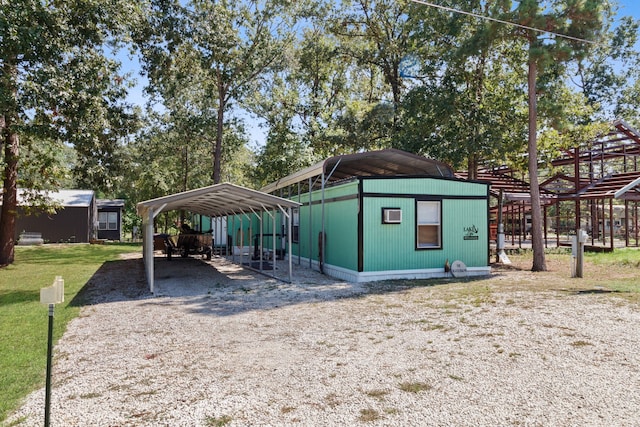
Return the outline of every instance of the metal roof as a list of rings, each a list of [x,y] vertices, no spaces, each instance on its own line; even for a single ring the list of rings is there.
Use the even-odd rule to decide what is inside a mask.
[[[187,191],[141,202],[137,204],[137,214],[144,217],[149,209],[153,209],[155,215],[162,211],[177,210],[184,210],[203,215],[212,216],[222,216],[283,208],[300,206],[299,203],[229,183],[223,183]]]
[[[98,208],[105,208],[112,207],[119,208],[124,207],[125,203],[125,199],[96,199],[96,204]]]
[[[283,178],[262,188],[261,191],[268,193],[320,176],[324,173],[329,182],[334,182],[358,176],[394,176],[411,175],[415,176],[454,177],[453,170],[444,163],[418,155],[395,149],[386,149],[377,151],[350,154],[331,157],[314,165]],[[316,182],[313,186],[320,187],[320,183]]]
[[[55,191],[18,189],[17,200],[19,206],[28,206],[34,200],[30,197],[37,196],[39,201],[43,198],[64,207],[90,207],[94,199],[94,190],[61,190]],[[2,204],[0,199],[0,205]]]

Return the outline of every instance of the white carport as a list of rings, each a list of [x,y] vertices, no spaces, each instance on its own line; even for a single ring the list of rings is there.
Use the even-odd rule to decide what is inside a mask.
[[[137,214],[143,218],[143,255],[147,279],[150,291],[154,292],[154,251],[153,246],[154,218],[163,211],[178,210],[183,210],[211,217],[224,217],[234,215],[242,215],[248,217],[254,215],[261,220],[261,213],[266,213],[275,220],[275,215],[279,210],[288,220],[287,243],[288,257],[289,281],[291,281],[291,273],[292,269],[290,252],[291,248],[291,209],[300,205],[300,203],[228,183],[223,183],[166,196],[137,203]]]

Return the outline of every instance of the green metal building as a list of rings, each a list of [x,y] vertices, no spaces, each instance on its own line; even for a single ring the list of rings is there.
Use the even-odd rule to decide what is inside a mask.
[[[227,226],[237,251],[251,252],[259,258],[260,253],[272,253],[275,245],[277,255],[292,257],[293,262],[318,269],[331,276],[353,282],[407,278],[430,278],[451,276],[450,265],[464,269],[456,272],[467,275],[489,275],[489,187],[488,183],[456,179],[448,165],[427,158],[397,150],[391,149],[333,157],[269,185],[261,190],[300,203],[289,215],[284,211],[263,212],[258,215],[247,213],[229,217]],[[287,247],[287,233],[291,233],[291,248]]]

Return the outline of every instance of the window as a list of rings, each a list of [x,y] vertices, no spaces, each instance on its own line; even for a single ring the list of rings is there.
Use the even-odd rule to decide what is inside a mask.
[[[118,230],[118,212],[99,212],[98,214],[99,230]]]
[[[294,208],[292,211],[292,242],[295,243],[299,243],[299,208]]]
[[[418,201],[416,205],[416,221],[417,225],[416,236],[416,247],[419,249],[441,248],[441,201]]]

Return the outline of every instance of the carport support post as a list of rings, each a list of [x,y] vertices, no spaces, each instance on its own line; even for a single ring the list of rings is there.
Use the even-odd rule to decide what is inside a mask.
[[[292,283],[292,229],[293,211],[290,206],[288,209],[287,242],[288,251],[289,271],[289,283]]]
[[[289,283],[292,283],[292,251],[291,247],[292,243],[292,234],[291,236],[292,228],[293,211],[291,207],[289,207],[285,210],[282,206],[278,205],[279,209],[281,210],[282,214],[286,221],[287,225],[287,241],[285,250],[283,252],[283,258],[286,252],[288,252],[288,273]]]
[[[232,243],[231,248],[232,262],[236,263],[235,262],[235,254],[234,245],[237,245],[237,240],[236,242],[237,234],[235,231],[235,224],[236,216],[234,211],[234,214],[232,218]]]
[[[321,179],[321,228],[320,245],[319,258],[320,272],[324,274],[325,252],[325,243],[326,245],[325,236],[325,179],[324,168]]]
[[[300,265],[301,263],[301,239],[298,231],[298,258],[297,264]],[[297,185],[298,195],[298,203],[301,203],[301,184],[299,181]],[[300,225],[300,219],[302,210],[301,207],[298,207],[298,218],[299,218],[298,222]],[[298,225],[298,230],[301,228]]]
[[[272,230],[272,237],[273,257],[272,255],[273,261],[273,274],[274,278],[277,278],[276,273],[277,254],[276,237],[276,213],[278,213],[274,210],[272,218],[273,229]]]
[[[149,208],[148,211],[147,223],[145,229],[144,253],[147,278],[148,283],[150,292],[153,294],[154,290],[154,270],[153,241],[153,224],[155,216],[153,208]]]
[[[312,255],[313,241],[312,237],[313,233],[312,228],[313,219],[312,210],[312,180],[313,179],[309,178],[309,184],[308,182],[309,190],[309,204],[308,202],[309,210],[309,216],[308,239],[309,237],[308,249],[309,269],[313,268],[312,267]]]
[[[263,251],[264,253],[263,244],[263,225],[262,210],[259,215],[253,208],[250,208],[253,213],[256,217],[259,223],[259,242],[258,246],[259,260],[259,269],[261,273],[263,270]],[[264,204],[263,206],[264,210]],[[255,248],[254,251],[255,254]]]
[[[259,253],[260,269],[261,273],[263,271],[263,267],[264,239],[264,232],[263,227],[264,229],[263,218],[263,212],[261,212],[259,218],[258,216],[259,221],[260,233],[259,240],[260,238],[259,245]]]

